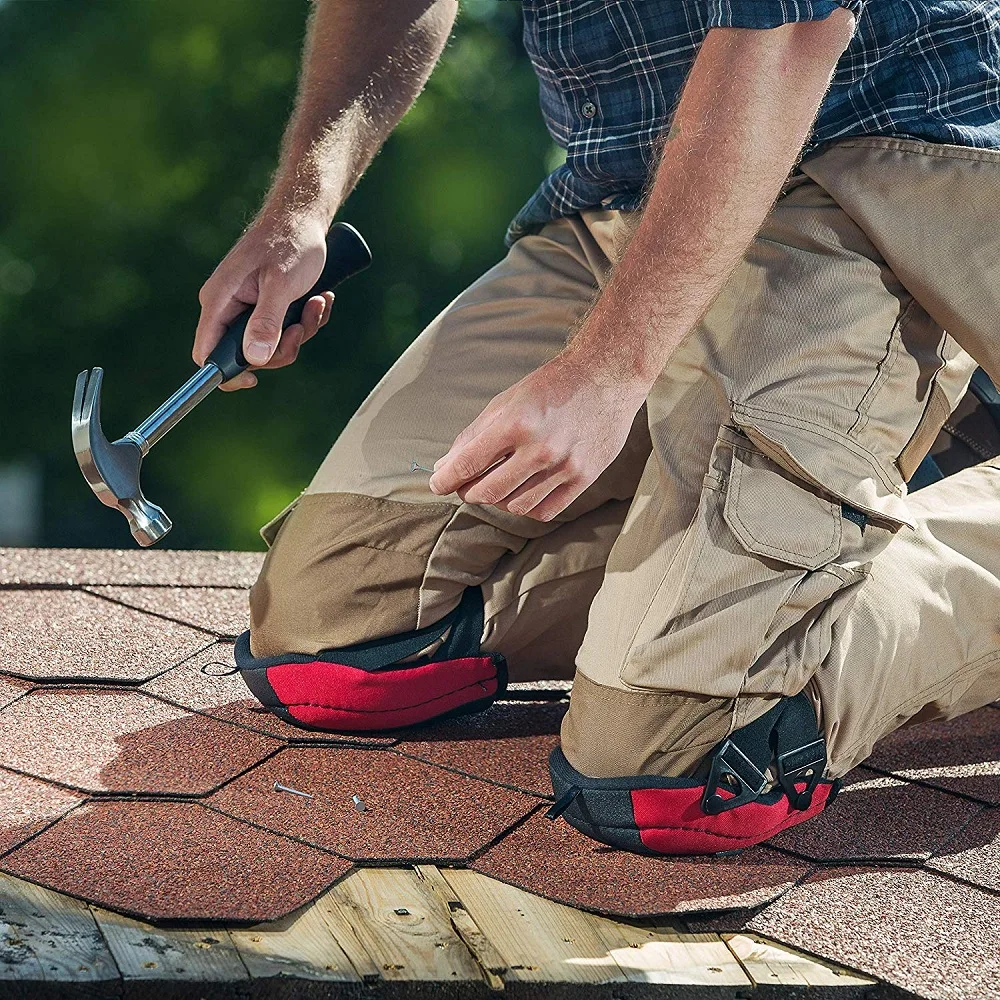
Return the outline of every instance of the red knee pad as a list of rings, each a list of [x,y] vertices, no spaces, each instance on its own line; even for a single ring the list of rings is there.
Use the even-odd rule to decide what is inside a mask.
[[[257,659],[250,652],[250,632],[242,634],[235,645],[236,664],[246,684],[263,705],[293,725],[311,729],[349,731],[369,731],[401,728],[440,718],[474,713],[489,707],[507,686],[506,662],[500,654],[483,654],[480,649],[483,621],[482,593],[478,587],[468,588],[459,606],[438,623],[412,632],[313,655],[291,654]],[[447,634],[442,644],[432,656],[404,663],[398,661],[413,656]]]
[[[678,855],[721,853],[751,847],[818,814],[834,800],[841,783],[822,778],[826,763],[826,743],[818,733],[815,716],[807,697],[801,695],[784,699],[759,720],[733,734],[706,757],[707,779],[646,777],[594,779],[575,771],[559,748],[550,756],[550,770],[557,801],[547,815],[554,820],[560,815],[588,837],[633,852]],[[772,789],[765,791],[769,766],[776,770],[778,781]]]

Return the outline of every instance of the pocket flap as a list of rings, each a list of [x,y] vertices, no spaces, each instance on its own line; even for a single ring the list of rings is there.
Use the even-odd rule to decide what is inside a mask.
[[[743,546],[750,552],[806,569],[817,569],[833,560],[840,554],[842,542],[842,512],[840,504],[826,500],[798,483],[778,465],[752,447],[734,446],[729,486],[724,507],[724,519]]]

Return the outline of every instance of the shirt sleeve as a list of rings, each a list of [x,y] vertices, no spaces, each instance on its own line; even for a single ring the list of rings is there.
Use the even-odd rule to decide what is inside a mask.
[[[840,8],[847,9],[858,17],[868,0],[710,0],[709,27],[720,27],[768,29],[795,22],[824,20]]]

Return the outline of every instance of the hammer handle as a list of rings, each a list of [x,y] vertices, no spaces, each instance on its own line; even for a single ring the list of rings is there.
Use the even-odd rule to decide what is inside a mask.
[[[282,330],[300,321],[305,303],[309,298],[334,289],[343,281],[368,267],[373,259],[365,241],[357,230],[349,224],[338,222],[331,227],[326,240],[327,254],[324,269],[316,283],[305,295],[291,303],[282,322]],[[239,315],[229,326],[218,344],[209,356],[208,363],[215,365],[222,373],[223,381],[227,381],[248,368],[249,364],[244,357],[242,347],[245,330],[253,310],[252,306]]]

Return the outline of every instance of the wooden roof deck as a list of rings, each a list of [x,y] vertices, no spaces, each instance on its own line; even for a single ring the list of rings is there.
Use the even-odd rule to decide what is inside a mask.
[[[0,997],[126,997],[175,996],[205,998],[252,997],[426,996],[467,997],[506,992],[519,997],[792,997],[868,997],[884,995],[875,981],[755,936],[688,932],[681,920],[620,922],[567,907],[469,871],[421,867],[358,869],[312,904],[278,922],[242,928],[158,928],[8,876],[0,876]]]

